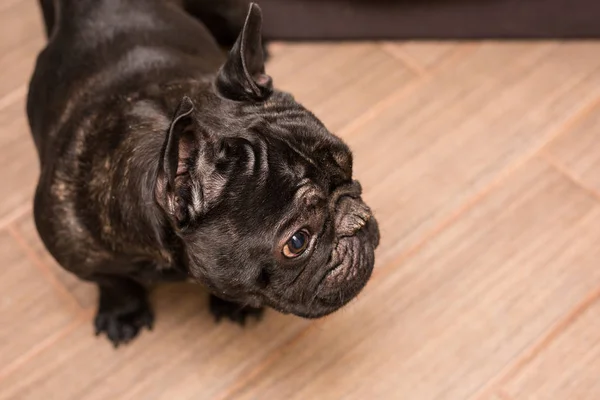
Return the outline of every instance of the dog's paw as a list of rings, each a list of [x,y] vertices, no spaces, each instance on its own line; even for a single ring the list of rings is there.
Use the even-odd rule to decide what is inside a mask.
[[[113,307],[106,309],[100,309],[96,315],[94,323],[96,336],[104,332],[115,348],[122,344],[127,343],[137,336],[140,330],[145,327],[152,331],[154,316],[149,304],[147,302],[137,299],[123,306]]]
[[[246,324],[246,320],[250,317],[260,320],[264,312],[264,308],[258,308],[246,306],[242,306],[238,304],[221,299],[211,294],[210,299],[210,313],[214,316],[216,321],[218,322],[224,318],[228,319],[243,326]]]

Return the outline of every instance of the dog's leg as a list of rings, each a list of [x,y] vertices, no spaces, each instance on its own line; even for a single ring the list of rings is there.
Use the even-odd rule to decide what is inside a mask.
[[[55,13],[54,4],[54,0],[39,0],[39,4],[42,11],[47,38],[48,36],[49,38],[53,31],[56,17]]]
[[[264,311],[264,308],[258,308],[245,306],[232,302],[224,300],[214,295],[210,295],[210,311],[218,322],[223,318],[227,318],[234,322],[244,326],[248,317],[253,317],[260,321]]]
[[[99,306],[95,321],[96,334],[105,333],[115,347],[122,343],[127,343],[137,335],[142,328],[152,329],[154,317],[148,298],[146,288],[130,278],[105,275],[95,276],[91,280],[97,283],[99,290]]]

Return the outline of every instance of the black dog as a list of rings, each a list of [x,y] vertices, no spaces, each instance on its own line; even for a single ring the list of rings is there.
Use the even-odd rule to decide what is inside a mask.
[[[313,319],[340,309],[360,292],[371,275],[379,234],[376,220],[361,199],[360,185],[352,179],[352,156],[347,146],[289,94],[273,89],[271,78],[265,74],[261,30],[261,12],[257,5],[232,1],[200,0],[179,6],[165,0],[57,0],[41,0],[50,41],[39,57],[30,85],[27,113],[42,166],[34,206],[36,226],[49,252],[65,269],[99,286],[100,298],[95,324],[98,333],[105,332],[114,345],[131,340],[143,326],[152,326],[153,316],[145,287],[155,282],[186,279],[204,284],[211,292],[211,309],[217,318],[224,317],[243,323],[248,314],[259,316],[263,306]],[[228,56],[218,46],[231,46]]]

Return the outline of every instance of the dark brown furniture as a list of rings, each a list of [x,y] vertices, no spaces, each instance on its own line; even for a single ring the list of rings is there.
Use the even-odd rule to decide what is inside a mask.
[[[518,38],[539,39],[564,38],[600,38],[600,0],[387,0],[257,0],[264,12],[264,33],[267,38],[282,40],[302,40],[329,39],[333,40],[356,39],[512,39]]]

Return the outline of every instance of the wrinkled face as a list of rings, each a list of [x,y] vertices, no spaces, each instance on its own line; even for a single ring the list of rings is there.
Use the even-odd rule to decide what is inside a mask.
[[[378,225],[369,208],[362,200],[360,184],[352,179],[352,156],[347,146],[327,130],[319,120],[287,94],[272,90],[270,77],[264,74],[260,36],[260,10],[252,6],[242,33],[215,81],[213,97],[205,95],[200,99],[184,98],[175,115],[167,137],[156,191],[157,199],[171,220],[184,245],[190,275],[205,284],[219,297],[251,306],[267,305],[280,311],[310,318],[323,316],[340,308],[356,296],[369,280],[374,264],[374,251],[379,242]]]
[[[375,248],[380,240],[377,224],[371,212],[361,199],[360,185],[352,179],[352,158],[348,149],[340,140],[329,133],[315,117],[285,95],[273,95],[269,101],[258,106],[246,107],[245,111],[253,116],[251,126],[225,140],[226,144],[220,149],[211,180],[219,183],[212,189],[218,193],[214,205],[192,226],[182,232],[189,258],[189,268],[194,277],[205,283],[220,297],[255,306],[265,304],[283,312],[289,312],[306,317],[318,317],[334,311],[356,296],[366,283],[373,269]],[[194,159],[187,173],[206,174],[207,168]]]

